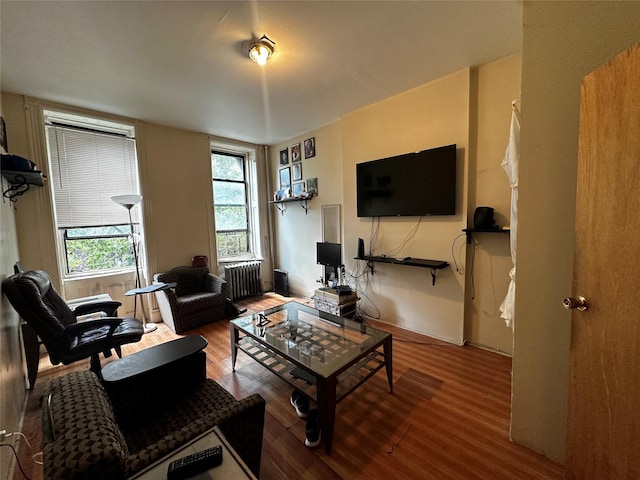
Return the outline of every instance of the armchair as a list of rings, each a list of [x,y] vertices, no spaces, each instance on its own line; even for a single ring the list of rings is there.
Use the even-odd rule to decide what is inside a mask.
[[[90,313],[102,311],[109,315],[114,315],[120,302],[97,302],[79,305],[73,312],[55,290],[47,273],[40,270],[30,270],[7,277],[2,283],[2,290],[15,310],[40,338],[46,347],[52,364],[69,364],[90,357],[91,370],[100,377],[101,366],[99,356],[101,352],[107,357],[111,356],[111,348],[121,357],[121,345],[139,341],[143,333],[142,325],[136,318],[121,318],[107,317],[79,322],[76,317]]]
[[[228,286],[225,280],[210,272],[207,267],[178,266],[165,273],[155,273],[154,278],[154,283],[169,283],[176,282],[176,288],[155,291],[156,297],[163,321],[177,334],[225,318],[225,302],[228,296]]]

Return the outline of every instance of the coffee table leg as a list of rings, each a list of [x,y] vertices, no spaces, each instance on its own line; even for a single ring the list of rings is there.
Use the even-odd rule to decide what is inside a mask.
[[[384,342],[383,348],[385,359],[385,367],[387,375],[389,385],[389,389],[390,393],[393,393],[393,365],[392,342],[392,338],[390,334],[389,336]]]
[[[336,397],[336,380],[335,376],[327,379],[318,378],[317,387],[317,398],[321,429],[321,433],[326,453],[331,454],[332,441],[335,419]]]
[[[230,333],[231,349],[232,371],[235,371],[235,367],[237,355],[237,351],[238,347],[237,346],[239,339],[239,332],[231,322],[230,325]]]

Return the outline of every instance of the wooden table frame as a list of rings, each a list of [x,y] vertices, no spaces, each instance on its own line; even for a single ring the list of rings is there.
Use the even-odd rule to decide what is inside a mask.
[[[334,430],[336,405],[359,386],[384,367],[386,371],[390,393],[393,393],[392,354],[392,334],[386,334],[341,367],[325,375],[315,371],[295,358],[267,343],[264,337],[244,329],[238,323],[245,318],[230,322],[231,357],[233,372],[235,368],[238,348],[242,351],[313,400],[317,403],[326,454],[330,454],[331,450]],[[320,318],[327,319],[334,325],[349,331],[349,327],[345,326],[345,319],[315,310]],[[291,370],[296,367],[302,368],[316,380],[314,385],[292,375]],[[254,326],[258,320],[258,314],[254,314]]]

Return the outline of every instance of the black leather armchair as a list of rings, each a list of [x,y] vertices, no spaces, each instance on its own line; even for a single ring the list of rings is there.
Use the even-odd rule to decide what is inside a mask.
[[[91,370],[100,376],[101,367],[99,355],[102,351],[105,357],[109,357],[113,348],[121,358],[121,345],[139,341],[143,334],[143,326],[136,318],[124,318],[104,317],[97,319],[78,322],[77,317],[95,312],[104,312],[108,315],[114,315],[120,302],[97,302],[79,305],[73,312],[54,288],[47,273],[41,270],[30,270],[7,277],[2,283],[2,290],[16,311],[38,335],[46,348],[52,364],[68,364],[90,357]]]

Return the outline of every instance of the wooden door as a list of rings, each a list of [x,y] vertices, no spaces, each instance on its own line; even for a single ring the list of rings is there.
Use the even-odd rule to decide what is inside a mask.
[[[572,321],[566,477],[570,479],[640,479],[640,249],[638,245],[640,238],[640,45],[624,52],[583,79],[581,91],[580,129],[576,218],[576,253],[574,273],[573,298],[584,296],[590,304],[586,311],[573,310]]]

